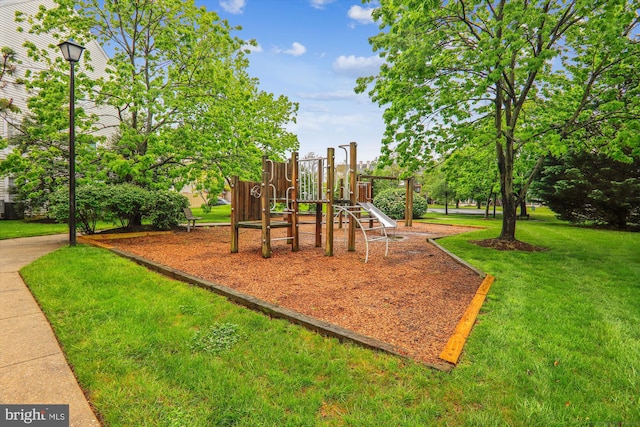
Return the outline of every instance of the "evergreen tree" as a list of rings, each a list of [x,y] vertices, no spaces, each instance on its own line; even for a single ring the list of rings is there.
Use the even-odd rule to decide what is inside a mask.
[[[632,162],[622,162],[598,152],[581,151],[570,152],[560,158],[548,158],[539,179],[532,187],[538,198],[544,201],[562,219],[577,223],[587,223],[604,224],[617,229],[623,229],[630,225],[640,225],[640,156],[632,157]]]

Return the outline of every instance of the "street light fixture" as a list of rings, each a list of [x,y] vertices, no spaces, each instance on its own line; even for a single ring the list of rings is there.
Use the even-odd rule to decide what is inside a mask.
[[[75,173],[75,92],[74,73],[75,63],[79,61],[85,47],[79,45],[72,41],[66,41],[58,45],[62,52],[64,59],[70,63],[70,85],[69,108],[69,120],[70,124],[69,133],[69,243],[72,247],[76,245],[76,222]]]

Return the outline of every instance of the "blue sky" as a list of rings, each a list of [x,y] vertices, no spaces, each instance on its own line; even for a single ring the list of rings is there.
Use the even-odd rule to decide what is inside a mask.
[[[255,39],[260,46],[250,54],[250,74],[260,79],[260,89],[279,95],[285,95],[292,101],[299,103],[298,122],[287,127],[299,137],[301,157],[313,152],[325,156],[327,147],[334,147],[354,141],[358,142],[358,161],[374,160],[380,153],[380,143],[384,130],[382,110],[371,102],[367,95],[357,95],[354,91],[357,76],[376,75],[381,61],[369,45],[368,38],[379,32],[378,25],[371,20],[372,4],[363,4],[358,0],[196,0],[197,4],[216,12],[233,26],[241,25],[243,29],[235,34],[242,39]]]

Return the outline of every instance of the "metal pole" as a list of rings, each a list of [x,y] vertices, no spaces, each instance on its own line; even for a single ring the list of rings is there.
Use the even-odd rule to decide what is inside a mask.
[[[69,118],[70,122],[69,139],[69,243],[72,247],[76,245],[76,217],[75,176],[75,94],[74,75],[75,61],[69,61],[70,65],[70,99]]]
[[[447,187],[447,183],[445,180],[445,215],[448,215],[448,194]]]

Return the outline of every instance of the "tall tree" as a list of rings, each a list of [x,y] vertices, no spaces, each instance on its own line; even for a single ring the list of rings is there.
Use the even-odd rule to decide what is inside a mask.
[[[472,199],[477,201],[480,208],[480,202],[486,202],[487,209],[486,214],[488,217],[488,209],[490,201],[494,199],[498,181],[498,173],[493,160],[492,151],[487,147],[482,147],[468,146],[456,151],[443,162],[442,166],[442,170],[446,175],[446,180],[449,187],[460,199]]]
[[[500,240],[516,240],[516,208],[525,196],[532,179],[546,155],[566,152],[569,144],[579,134],[590,132],[592,137],[606,140],[609,154],[624,158],[624,146],[638,147],[639,90],[640,74],[634,71],[640,52],[637,35],[639,2],[635,0],[547,0],[536,2],[525,0],[456,0],[452,1],[380,0],[380,6],[373,14],[385,31],[371,39],[372,46],[387,60],[376,77],[360,78],[357,91],[368,91],[373,100],[386,108],[384,118],[387,126],[384,142],[383,158],[397,157],[406,167],[415,168],[434,153],[446,155],[473,140],[478,133],[486,133],[487,123],[491,123],[490,137],[495,148],[504,213]],[[525,156],[528,162],[534,153],[537,157],[518,189],[514,184],[515,165]],[[611,132],[598,132],[605,127]]]
[[[98,147],[96,158],[106,178],[116,182],[129,182],[148,188],[179,188],[189,181],[197,181],[220,189],[222,178],[233,170],[244,171],[257,164],[263,149],[277,155],[297,147],[297,138],[284,130],[284,125],[293,119],[298,107],[286,99],[257,90],[258,82],[247,74],[248,61],[244,41],[230,34],[235,30],[213,12],[195,6],[194,1],[170,0],[145,1],[141,0],[55,0],[56,7],[41,10],[33,17],[18,17],[30,25],[29,32],[47,32],[60,39],[73,38],[83,45],[94,39],[110,54],[106,77],[93,81],[92,98],[98,103],[111,107],[118,122],[118,131],[112,139]],[[32,46],[31,57],[43,56],[47,53]],[[83,66],[90,66],[91,57],[83,58]]]

